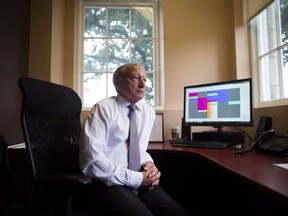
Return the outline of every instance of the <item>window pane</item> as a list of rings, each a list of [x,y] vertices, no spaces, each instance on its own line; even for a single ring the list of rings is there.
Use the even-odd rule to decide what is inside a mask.
[[[122,64],[128,63],[130,60],[130,44],[129,39],[110,39],[109,42],[108,59],[108,63],[109,71],[113,71],[113,72]]]
[[[129,9],[121,8],[117,9],[109,9],[109,21],[108,19],[109,27],[109,37],[129,37]]]
[[[153,9],[151,8],[146,8],[142,7],[144,8],[136,8],[132,9],[132,27],[131,37],[152,37],[153,35]]]
[[[154,57],[153,40],[132,40],[132,45],[131,43],[132,51],[132,62],[136,62],[140,63],[144,65],[146,71],[154,71],[154,66],[153,68],[154,62]]]
[[[83,106],[86,107],[90,107],[94,105],[96,101],[100,101],[99,100],[104,98],[107,97],[106,92],[107,85],[106,84],[106,74],[100,73],[85,73],[83,77]]]
[[[262,55],[267,52],[277,47],[277,32],[276,25],[275,8],[275,4],[271,4],[270,6],[259,15],[258,22],[258,29],[259,31],[258,35],[259,39],[259,55]]]
[[[283,58],[281,59],[283,59],[282,64],[282,80],[283,92],[283,96],[284,98],[288,98],[288,64],[287,59],[288,47],[284,47],[286,48],[282,49],[282,54]]]
[[[85,24],[84,37],[102,37],[106,36],[106,8],[98,8],[94,7],[96,8],[85,8]]]
[[[146,85],[145,100],[148,104],[153,105],[151,106],[155,105],[155,104],[154,97],[155,99],[154,90],[154,81],[153,83],[154,79],[155,81],[154,74],[151,74],[147,73],[146,76],[147,80],[146,81]]]
[[[281,0],[280,3],[280,8],[281,24],[281,29],[282,43],[287,43],[288,41],[288,0]]]
[[[85,39],[84,42],[84,63],[83,68],[85,72],[98,71],[105,71],[106,67],[106,45],[105,40],[101,39]]]
[[[279,75],[278,58],[278,56],[276,52],[273,53],[265,57],[260,60],[260,64],[261,74],[260,73],[261,78],[260,83],[262,91],[261,99],[264,101],[279,99],[280,97]]]
[[[115,96],[117,93],[113,84],[113,73],[108,73],[108,96]]]

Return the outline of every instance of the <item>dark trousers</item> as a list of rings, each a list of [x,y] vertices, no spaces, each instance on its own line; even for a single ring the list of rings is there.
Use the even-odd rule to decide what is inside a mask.
[[[126,187],[122,186],[113,186],[109,187],[98,181],[93,181],[91,193],[96,195],[95,201],[95,205],[99,210],[99,206],[103,215],[116,216],[169,216],[189,216],[189,214],[159,186],[147,191],[142,191],[137,194],[130,189]]]

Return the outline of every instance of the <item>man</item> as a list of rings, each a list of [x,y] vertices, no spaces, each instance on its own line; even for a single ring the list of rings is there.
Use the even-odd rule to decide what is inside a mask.
[[[159,185],[161,173],[157,168],[147,150],[150,135],[154,122],[155,116],[155,112],[153,108],[142,101],[145,95],[146,81],[146,76],[144,68],[138,64],[129,63],[121,66],[116,70],[113,76],[113,82],[117,92],[117,96],[107,98],[102,100],[94,105],[84,123],[80,143],[80,167],[84,174],[93,178],[92,191],[99,200],[96,205],[103,211],[104,215],[123,215],[128,216],[143,215],[172,215],[179,216],[190,215],[169,196]],[[132,153],[129,156],[130,140],[129,125],[131,124],[129,118],[131,114],[128,107],[131,103],[135,107],[137,130],[138,134],[137,141],[138,151],[140,156],[139,160],[139,168],[129,168],[129,157]]]

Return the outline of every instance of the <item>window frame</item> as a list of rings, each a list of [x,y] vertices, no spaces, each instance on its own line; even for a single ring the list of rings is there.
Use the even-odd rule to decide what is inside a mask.
[[[79,96],[83,101],[83,55],[84,51],[83,42],[84,38],[83,34],[84,30],[84,8],[87,6],[136,6],[149,6],[153,5],[154,11],[154,31],[155,55],[154,60],[155,64],[154,89],[154,95],[155,105],[153,105],[155,110],[164,110],[164,97],[165,99],[164,92],[164,50],[163,21],[162,0],[150,0],[114,1],[112,0],[108,1],[86,0],[78,0],[76,4],[76,29],[75,45],[76,43],[75,52],[75,68],[74,75],[75,79],[74,85]],[[83,105],[82,110],[88,110],[92,108],[87,106],[85,108]]]
[[[279,106],[286,105],[288,104],[288,98],[272,99],[265,101],[261,101],[261,95],[262,91],[260,82],[261,80],[261,72],[262,74],[260,63],[261,58],[265,57],[273,53],[279,54],[284,46],[287,46],[287,42],[283,44],[278,41],[276,48],[265,52],[264,54],[259,54],[258,43],[259,43],[258,38],[257,31],[258,33],[257,24],[256,20],[261,12],[267,9],[271,4],[275,4],[275,0],[269,4],[257,15],[250,20],[249,25],[250,49],[251,59],[251,65],[252,69],[254,100],[253,98],[255,108],[259,108]],[[279,15],[280,11],[278,6],[276,4],[274,13],[275,12],[277,17],[276,21],[277,35],[280,33],[281,34],[280,30]],[[283,69],[282,63],[284,62],[282,60],[279,56],[278,64],[278,68]],[[279,80],[280,85],[284,85],[283,80],[282,74]],[[281,92],[281,87],[280,90]]]

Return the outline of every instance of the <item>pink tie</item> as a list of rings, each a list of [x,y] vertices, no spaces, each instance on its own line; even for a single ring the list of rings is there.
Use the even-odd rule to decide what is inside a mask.
[[[129,116],[130,122],[129,129],[130,127],[129,136],[129,157],[128,168],[132,170],[139,171],[140,171],[141,166],[140,161],[139,142],[138,131],[137,127],[136,118],[135,105],[131,104],[128,106],[129,112]]]

